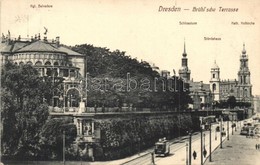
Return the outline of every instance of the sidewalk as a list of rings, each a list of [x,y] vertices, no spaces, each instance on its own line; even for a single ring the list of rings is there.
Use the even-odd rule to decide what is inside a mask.
[[[209,157],[204,164],[207,165],[255,165],[259,165],[260,163],[260,149],[256,150],[255,144],[260,144],[260,139],[250,138],[246,138],[246,136],[242,135],[239,134],[241,130],[237,130],[236,133],[234,130],[234,135],[230,135],[230,141],[226,140],[223,144],[223,148],[217,148],[212,154],[212,162],[209,162]]]

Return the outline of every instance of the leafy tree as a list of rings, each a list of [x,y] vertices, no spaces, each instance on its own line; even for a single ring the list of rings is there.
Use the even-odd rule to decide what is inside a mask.
[[[126,103],[133,104],[137,107],[151,107],[161,109],[163,107],[167,109],[175,109],[180,107],[182,109],[187,109],[188,103],[192,102],[188,90],[183,90],[183,83],[181,80],[177,80],[177,86],[178,92],[168,91],[163,91],[163,85],[170,85],[162,83],[168,79],[160,77],[159,73],[153,70],[151,66],[147,62],[143,61],[139,62],[136,58],[132,58],[124,52],[119,50],[111,51],[107,48],[95,47],[92,45],[82,44],[84,45],[77,45],[71,48],[78,52],[86,55],[87,61],[87,69],[90,79],[97,78],[105,78],[117,80],[117,79],[121,79],[125,87],[123,91],[117,91],[114,89],[110,89],[106,91],[96,91],[90,90],[88,94],[88,106],[114,106],[119,105],[122,103]],[[143,90],[139,88],[136,90],[126,91],[126,84],[127,74],[130,74],[139,84],[143,78],[147,78],[151,83],[151,91]],[[113,82],[108,82],[108,86],[113,86]],[[158,87],[158,91],[154,91],[154,86]],[[154,82],[156,78],[159,81],[155,84]],[[102,84],[106,84],[103,81]]]
[[[229,96],[227,100],[227,103],[229,107],[233,109],[236,105],[236,98],[233,96]]]
[[[1,76],[1,84],[2,82],[1,91],[2,109],[1,114],[3,125],[2,147],[3,155],[15,156],[17,159],[36,158],[40,154],[39,141],[40,136],[39,135],[42,126],[45,122],[48,116],[48,108],[47,104],[43,100],[43,95],[46,94],[47,89],[42,89],[43,86],[45,86],[45,82],[39,77],[36,69],[29,65],[18,66],[11,63],[7,62],[2,71]]]
[[[76,131],[76,127],[73,123],[72,120],[74,119],[70,118],[49,118],[43,126],[40,135],[41,136],[40,140],[40,144],[42,151],[41,159],[53,159],[60,160],[62,159],[63,149],[63,130],[65,134],[66,149],[67,147],[68,149],[70,144],[75,141],[77,133]]]

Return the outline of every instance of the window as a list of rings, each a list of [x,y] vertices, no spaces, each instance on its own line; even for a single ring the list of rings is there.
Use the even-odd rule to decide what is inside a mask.
[[[34,64],[37,66],[42,65],[42,62],[40,61],[38,61]]]
[[[28,65],[32,65],[34,64],[30,61],[28,61],[27,63]]]
[[[216,84],[214,84],[212,85],[213,93],[216,89]]]
[[[213,78],[215,78],[215,74],[213,74]]]
[[[48,61],[44,63],[46,64],[44,65],[50,65],[52,64]]]

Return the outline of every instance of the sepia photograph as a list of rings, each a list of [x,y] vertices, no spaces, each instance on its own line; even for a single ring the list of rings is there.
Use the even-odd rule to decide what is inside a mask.
[[[0,90],[0,165],[205,165],[260,165],[260,14],[260,1],[252,0],[123,0],[0,0]]]

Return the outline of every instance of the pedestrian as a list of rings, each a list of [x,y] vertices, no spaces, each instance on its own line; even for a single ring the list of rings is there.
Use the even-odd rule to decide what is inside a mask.
[[[154,160],[154,152],[151,152],[151,157],[152,165],[156,164],[155,163]]]
[[[193,155],[194,161],[196,159],[197,155],[196,151],[194,149]]]

